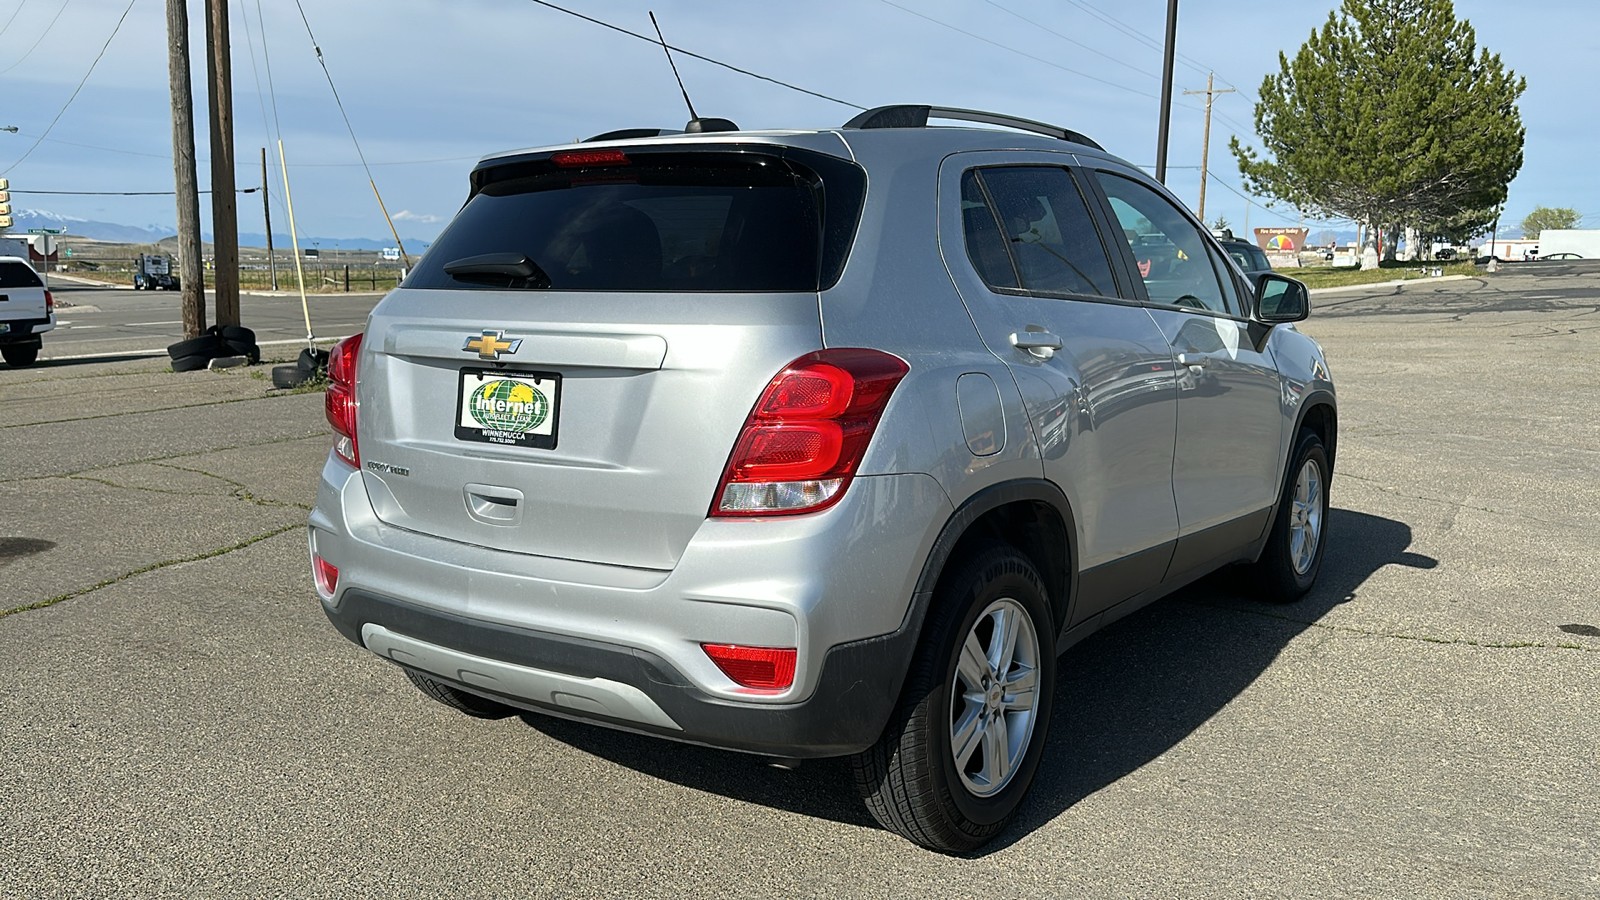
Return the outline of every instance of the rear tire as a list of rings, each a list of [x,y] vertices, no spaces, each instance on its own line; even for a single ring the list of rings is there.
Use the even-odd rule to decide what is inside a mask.
[[[442,704],[474,718],[491,719],[501,719],[516,714],[517,710],[507,705],[460,690],[411,669],[405,669],[408,679],[424,694]]]
[[[1328,487],[1332,470],[1322,440],[1313,432],[1303,429],[1298,436],[1270,535],[1258,561],[1248,569],[1251,586],[1260,598],[1269,602],[1288,603],[1299,599],[1313,587],[1323,559],[1327,533]]]
[[[34,365],[41,348],[35,344],[0,346],[0,355],[8,365],[19,368]]]
[[[940,584],[897,707],[877,744],[852,758],[854,779],[869,811],[883,827],[927,848],[946,853],[964,853],[978,848],[999,833],[1017,812],[1035,774],[1048,732],[1056,672],[1053,620],[1042,580],[1028,558],[1008,545],[983,548],[956,566]]]

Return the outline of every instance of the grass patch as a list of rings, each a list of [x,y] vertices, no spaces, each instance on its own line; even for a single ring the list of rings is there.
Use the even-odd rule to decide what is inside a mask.
[[[1442,270],[1442,275],[1477,275],[1481,273],[1471,262],[1385,262],[1376,270],[1318,268],[1286,269],[1280,273],[1303,281],[1310,289],[1370,284],[1402,280],[1431,278],[1430,272],[1436,267]]]

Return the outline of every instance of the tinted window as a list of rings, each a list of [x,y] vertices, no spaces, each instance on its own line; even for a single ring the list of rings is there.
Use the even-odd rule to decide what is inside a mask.
[[[628,165],[565,169],[537,160],[479,174],[481,185],[404,284],[413,288],[478,288],[646,292],[759,291],[817,291],[822,286],[824,243],[839,244],[837,221],[823,227],[823,184],[818,176],[790,162],[747,154],[641,155]],[[494,254],[497,264],[524,259],[533,265],[508,274],[495,265],[461,268],[462,260]],[[842,206],[851,206],[848,189],[836,198]],[[859,198],[847,223],[852,235]]]
[[[1114,296],[1116,292],[1107,254],[1086,205],[1070,173],[1061,167],[999,167],[982,170],[980,178],[991,200],[1003,236],[1024,289],[1040,293]]]
[[[8,289],[30,287],[43,287],[42,282],[30,265],[19,262],[5,262],[0,264],[0,289]]]
[[[961,186],[961,203],[964,235],[967,254],[975,269],[988,286],[995,288],[1018,288],[1019,281],[998,222],[977,180],[976,172],[970,170],[963,174]]]
[[[1230,304],[1223,294],[1218,273],[1207,250],[1208,244],[1197,227],[1172,203],[1151,189],[1130,179],[1098,171],[1097,176],[1122,227],[1151,301],[1155,303],[1205,309],[1237,315],[1242,314],[1237,303]]]

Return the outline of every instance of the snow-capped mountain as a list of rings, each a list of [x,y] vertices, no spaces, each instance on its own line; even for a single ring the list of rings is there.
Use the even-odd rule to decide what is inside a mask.
[[[174,234],[176,229],[159,225],[133,226],[90,220],[37,209],[20,209],[13,212],[13,225],[9,230],[14,233],[24,233],[33,228],[58,228],[71,235],[98,240],[131,243],[153,243]]]

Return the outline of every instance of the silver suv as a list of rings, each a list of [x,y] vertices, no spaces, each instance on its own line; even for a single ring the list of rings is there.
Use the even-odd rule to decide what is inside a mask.
[[[332,355],[326,405],[338,440],[323,469],[308,539],[321,606],[343,635],[400,667],[426,695],[470,715],[493,718],[525,710],[782,759],[849,755],[865,802],[883,826],[941,852],[969,851],[993,837],[1016,811],[1040,763],[1057,687],[1056,655],[1104,625],[1220,567],[1243,562],[1266,597],[1287,602],[1309,590],[1321,564],[1336,434],[1335,393],[1319,347],[1290,324],[1308,314],[1304,286],[1270,272],[1248,282],[1199,222],[1159,184],[1080,134],[1035,122],[966,110],[901,105],[867,111],[837,130],[757,132],[615,133],[586,143],[488,156],[472,172],[469,200],[412,273]],[[1010,128],[928,127],[929,116]]]

